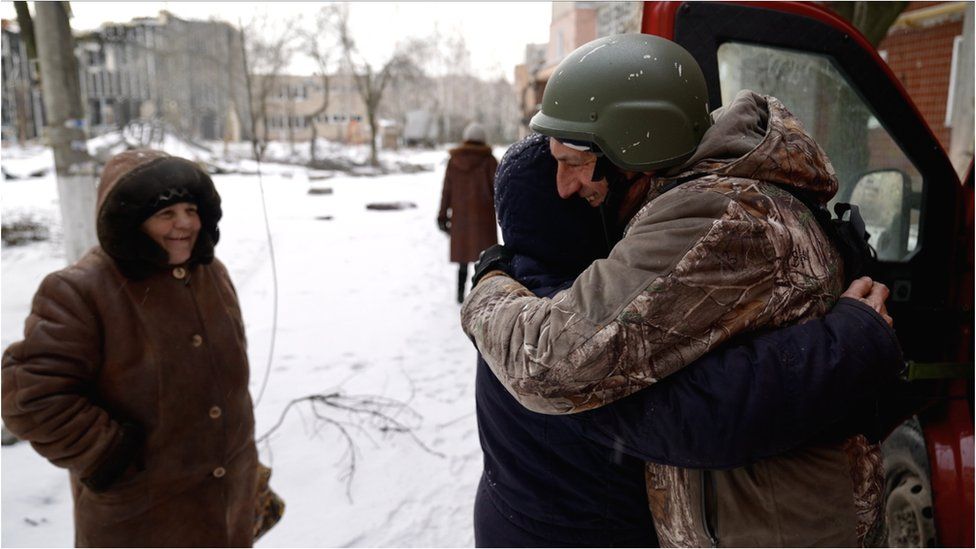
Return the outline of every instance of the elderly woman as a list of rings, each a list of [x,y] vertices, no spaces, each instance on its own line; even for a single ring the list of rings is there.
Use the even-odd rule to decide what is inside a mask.
[[[497,165],[490,146],[486,144],[486,134],[481,124],[473,122],[464,129],[462,145],[451,150],[443,182],[441,199],[437,222],[440,229],[450,235],[450,261],[458,263],[457,303],[463,302],[469,262],[476,261],[481,251],[497,243],[496,219],[493,204],[493,180]]]
[[[118,154],[105,167],[98,190],[97,231],[99,243],[76,263],[45,278],[35,296],[22,341],[12,344],[4,353],[2,365],[2,414],[7,427],[55,465],[69,469],[74,505],[76,546],[251,546],[254,534],[257,458],[244,329],[236,293],[225,267],[213,256],[221,213],[220,198],[209,176],[194,163],[157,151],[141,150]]]

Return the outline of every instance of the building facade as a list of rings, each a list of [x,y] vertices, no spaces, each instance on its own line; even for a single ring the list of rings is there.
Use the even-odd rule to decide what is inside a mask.
[[[138,18],[123,24],[106,24],[94,31],[77,34],[75,48],[88,134],[95,135],[122,128],[134,120],[158,122],[188,138],[238,140],[246,136],[249,117],[246,101],[243,54],[240,34],[232,25],[223,22],[182,20],[164,11],[154,18]],[[16,23],[4,20],[3,25],[3,139],[31,139],[40,137],[44,122],[40,87],[36,82],[36,67],[29,62]]]
[[[529,124],[531,117],[540,109],[545,83],[536,79],[536,75],[544,66],[548,44],[528,44],[526,48],[525,61],[516,66],[514,73],[514,86],[519,112],[518,139],[525,137],[530,133]]]
[[[540,108],[544,89],[556,66],[571,52],[580,46],[599,37],[615,34],[640,32],[640,27],[643,2],[578,2],[553,2],[549,42],[545,44],[529,44],[526,49],[525,61],[515,68],[515,90],[520,112],[518,134],[520,138],[530,134],[528,124],[531,118]]]
[[[327,97],[324,83],[321,76],[278,75],[274,77],[256,75],[256,88],[261,89],[261,78],[273,78],[267,100],[267,138],[272,141],[307,142],[312,138],[314,124],[316,137],[333,141],[357,144],[369,141],[369,129],[366,120],[366,110],[351,76],[343,74],[329,75]],[[264,136],[263,120],[258,118],[258,134]],[[327,99],[327,106],[323,112],[318,112]]]
[[[906,9],[895,22],[878,47],[879,52],[906,90],[939,141],[948,152],[958,172],[963,175],[973,157],[973,4],[969,2],[910,2]]]
[[[107,24],[94,31],[78,36],[76,45],[82,89],[90,130],[94,135],[122,127],[134,120],[161,120],[174,130],[192,138],[212,140],[219,139],[239,140],[248,126],[244,121],[249,120],[241,38],[239,31],[226,22],[182,20],[164,11],[154,18],[138,18],[123,24]]]
[[[2,120],[2,140],[14,140],[21,142],[41,137],[43,128],[43,108],[39,86],[37,80],[37,66],[30,63],[25,45],[22,41],[18,26],[14,21],[2,20],[2,44],[0,50],[2,57],[2,87],[0,113]]]

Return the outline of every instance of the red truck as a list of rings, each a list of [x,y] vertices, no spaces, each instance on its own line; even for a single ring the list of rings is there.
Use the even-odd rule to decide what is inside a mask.
[[[880,259],[876,276],[892,290],[889,306],[908,365],[904,389],[917,413],[891,433],[884,444],[886,472],[886,511],[891,546],[974,546],[973,331],[973,170],[961,183],[943,148],[885,62],[857,29],[828,9],[815,4],[796,2],[644,2],[641,28],[644,33],[665,37],[682,45],[697,58],[708,82],[712,109],[728,101],[742,88],[778,97],[797,115],[830,156],[841,184],[836,200],[858,204]]]

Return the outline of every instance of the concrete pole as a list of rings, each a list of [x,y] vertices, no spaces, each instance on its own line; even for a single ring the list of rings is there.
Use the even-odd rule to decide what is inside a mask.
[[[78,67],[74,52],[74,41],[69,23],[67,2],[35,2],[35,31],[41,76],[41,86],[47,122],[46,138],[54,153],[63,235],[68,263],[73,263],[97,242],[95,230],[96,180],[95,163],[87,152],[84,111],[82,107]]]
[[[974,157],[974,5],[968,2],[965,13],[962,39],[959,47],[955,83],[955,89],[952,94],[953,101],[952,110],[949,156],[960,178],[965,177]]]

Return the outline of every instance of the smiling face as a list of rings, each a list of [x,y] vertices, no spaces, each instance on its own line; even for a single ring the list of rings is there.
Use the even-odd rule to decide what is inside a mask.
[[[558,165],[557,170],[557,188],[560,197],[565,199],[577,195],[587,201],[590,206],[597,207],[605,200],[608,190],[608,184],[605,178],[592,182],[593,173],[596,166],[597,156],[591,152],[578,150],[565,145],[554,138],[550,138],[550,150]]]
[[[142,224],[141,230],[164,249],[168,255],[168,262],[172,265],[186,263],[190,258],[201,228],[201,223],[198,213],[197,205],[189,202],[180,202],[157,211]]]

